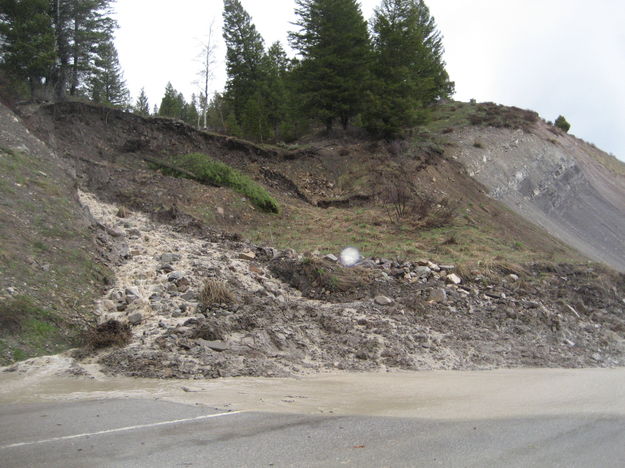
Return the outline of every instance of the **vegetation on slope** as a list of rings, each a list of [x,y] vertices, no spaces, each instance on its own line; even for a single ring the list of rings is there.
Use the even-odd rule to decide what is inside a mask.
[[[204,184],[229,187],[247,197],[256,206],[266,212],[279,213],[279,203],[269,194],[265,188],[255,182],[246,175],[226,164],[215,160],[206,155],[198,153],[189,154],[172,158],[167,166],[161,166],[164,172],[172,175],[190,177]]]
[[[49,161],[27,153],[0,148],[0,365],[19,359],[60,351],[74,344],[91,302],[99,293],[99,287],[110,272],[96,258],[88,224],[71,191],[72,185],[59,168]]]

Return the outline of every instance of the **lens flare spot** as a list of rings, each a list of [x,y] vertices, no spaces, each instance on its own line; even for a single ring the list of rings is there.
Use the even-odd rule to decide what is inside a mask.
[[[347,247],[341,252],[340,256],[340,260],[343,265],[350,267],[355,265],[361,260],[361,256],[359,250],[353,247]]]

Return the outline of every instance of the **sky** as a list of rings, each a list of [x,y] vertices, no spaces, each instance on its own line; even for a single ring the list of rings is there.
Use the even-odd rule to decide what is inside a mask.
[[[572,124],[571,132],[625,161],[625,15],[625,3],[621,0],[449,0],[425,0],[443,36],[447,69],[456,86],[455,99],[462,101],[494,102],[534,110],[551,122],[561,113]],[[116,43],[128,86],[134,99],[145,88],[151,106],[159,104],[168,80],[188,98],[198,90],[199,54],[213,20],[216,28],[217,58],[215,78],[211,84],[212,90],[221,91],[225,83],[225,46],[221,37],[222,0],[117,0],[116,13],[120,28],[117,32]],[[280,40],[286,48],[288,31],[293,30],[295,0],[240,0],[267,44]],[[381,0],[361,0],[364,18],[370,19]]]

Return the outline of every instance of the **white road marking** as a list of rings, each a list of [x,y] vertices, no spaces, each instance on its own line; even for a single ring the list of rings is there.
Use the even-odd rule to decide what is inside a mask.
[[[95,432],[59,437],[36,441],[17,443],[4,446],[0,446],[0,450],[25,446],[55,442],[75,439],[85,437],[95,436],[128,431],[147,428],[191,422],[220,417],[233,415],[242,413],[245,411],[233,411],[231,412],[214,414],[199,416],[198,417],[167,421],[156,423],[132,426]]]

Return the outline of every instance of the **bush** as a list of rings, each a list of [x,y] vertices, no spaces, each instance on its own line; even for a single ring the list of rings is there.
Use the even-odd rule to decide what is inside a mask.
[[[229,187],[244,195],[249,198],[252,203],[263,211],[275,213],[279,212],[279,206],[276,200],[261,186],[245,175],[228,165],[222,162],[213,160],[207,155],[194,153],[174,158],[172,162],[174,168],[168,171],[176,173],[175,168],[180,168],[182,173],[172,174],[177,176],[191,174],[200,182],[212,185]]]
[[[555,126],[560,129],[566,133],[569,131],[571,126],[567,121],[564,116],[560,115],[555,121]]]

